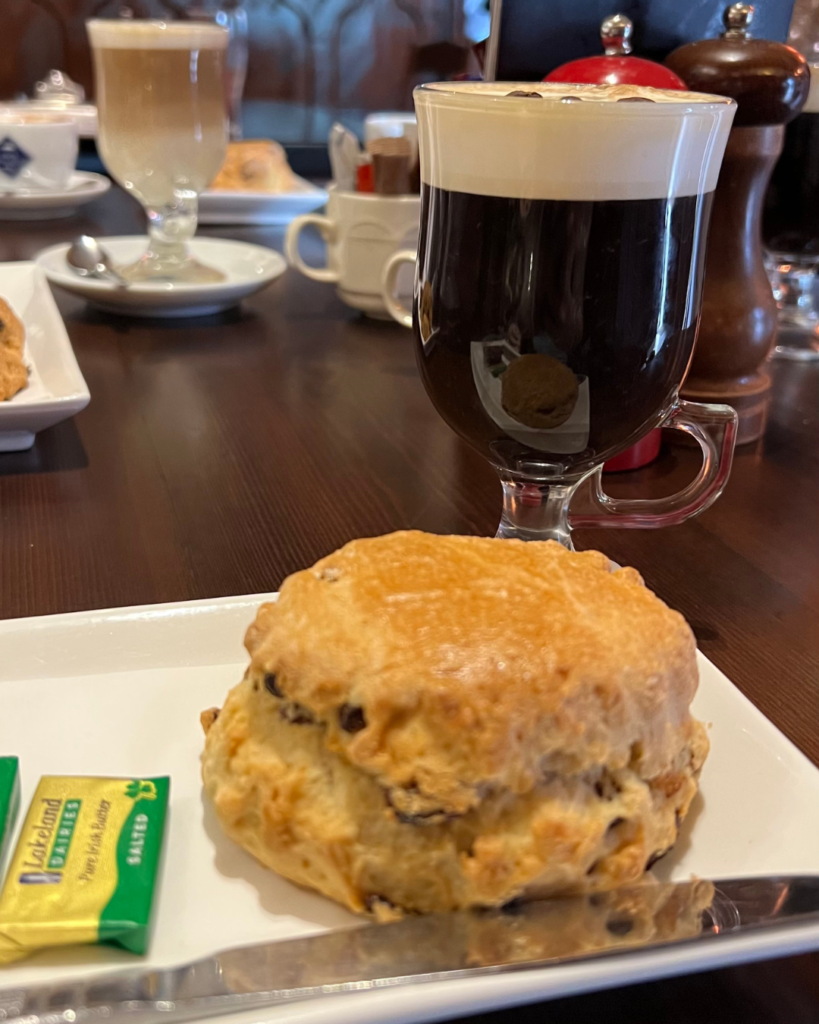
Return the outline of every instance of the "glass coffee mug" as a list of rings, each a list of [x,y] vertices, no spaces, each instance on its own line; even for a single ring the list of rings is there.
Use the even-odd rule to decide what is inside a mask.
[[[422,185],[422,208],[412,318],[421,377],[428,394],[447,423],[494,465],[500,475],[505,499],[498,537],[554,539],[571,548],[570,529],[577,527],[656,527],[679,523],[709,506],[723,490],[731,468],[737,417],[731,407],[680,401],[677,394],[691,358],[699,319],[706,234],[713,193],[736,104],[722,97],[628,86],[588,86],[462,82],[425,85],[415,89]],[[609,498],[601,488],[601,465],[659,425],[686,431],[703,449],[703,465],[695,480],[680,493],[654,501]],[[386,267],[383,282],[387,306],[399,322],[408,322],[409,314],[392,295],[399,267],[417,258],[410,250],[395,254]],[[568,508],[581,483],[585,508]]]
[[[223,162],[228,143],[228,121],[225,95],[224,62],[230,34],[225,28],[207,23],[111,19],[86,22],[93,53],[99,124],[98,143],[105,166],[120,185],[144,206],[148,220],[149,245],[145,254],[133,265],[118,269],[130,281],[154,280],[191,283],[212,283],[226,279],[223,271],[202,265],[191,256],[187,244],[197,230],[198,196],[216,175]]]

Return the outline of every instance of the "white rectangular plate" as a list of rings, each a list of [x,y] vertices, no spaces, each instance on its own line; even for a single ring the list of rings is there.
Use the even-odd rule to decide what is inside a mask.
[[[0,621],[0,753],[20,755],[24,806],[42,774],[171,775],[169,831],[150,956],[142,960],[112,948],[90,947],[49,951],[0,971],[0,988],[65,977],[102,966],[171,965],[230,946],[281,939],[354,923],[352,915],[319,895],[299,889],[265,869],[224,837],[201,795],[198,759],[203,740],[198,718],[200,710],[222,703],[228,689],[240,680],[247,662],[240,642],[262,596]],[[712,751],[702,774],[701,792],[673,855],[662,861],[662,877],[687,878],[693,873],[706,877],[819,872],[819,772],[709,661],[700,655],[701,681],[694,712],[710,725]],[[819,948],[819,924],[787,929],[526,972],[314,1000],[242,1016],[244,1020],[322,1024],[357,1024],[429,1020]]]
[[[10,400],[0,401],[0,452],[23,450],[31,447],[36,433],[74,415],[85,407],[90,399],[89,391],[80,371],[63,322],[43,273],[34,263],[28,262],[0,263],[0,296],[6,300],[24,324],[26,332],[24,358],[29,368],[29,380],[27,386]]]
[[[237,224],[287,226],[296,216],[314,211],[327,202],[327,192],[296,175],[297,188],[289,193],[252,192],[235,190],[205,190],[199,197],[198,219],[201,224]]]

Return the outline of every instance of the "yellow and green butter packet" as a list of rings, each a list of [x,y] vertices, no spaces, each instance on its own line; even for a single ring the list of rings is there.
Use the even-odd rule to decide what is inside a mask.
[[[19,765],[17,757],[5,756],[0,756],[0,881],[2,881],[2,874],[11,840],[12,833],[19,809],[20,797]]]
[[[169,794],[169,778],[127,779],[52,776],[41,778],[24,822],[0,899],[0,964],[18,959],[42,947],[94,943],[112,943],[141,954],[145,952]]]

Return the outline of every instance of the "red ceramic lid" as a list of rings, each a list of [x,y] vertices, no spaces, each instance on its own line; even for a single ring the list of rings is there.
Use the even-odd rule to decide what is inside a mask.
[[[631,48],[632,23],[627,17],[617,14],[604,19],[601,25],[601,38],[606,55],[579,59],[564,64],[550,72],[543,80],[549,82],[600,84],[616,85],[621,84],[631,84],[668,89],[684,90],[688,87],[674,72],[660,64],[638,57],[630,56]]]

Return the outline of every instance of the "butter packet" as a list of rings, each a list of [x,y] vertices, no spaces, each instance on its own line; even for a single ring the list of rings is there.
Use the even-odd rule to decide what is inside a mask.
[[[10,845],[11,837],[19,810],[20,796],[19,763],[17,757],[4,756],[0,758],[0,881]]]
[[[139,779],[46,776],[41,779],[25,819],[0,900],[0,964],[19,959],[42,947],[96,943],[114,944],[140,954],[146,951],[154,889],[162,845],[170,782],[169,778]]]

